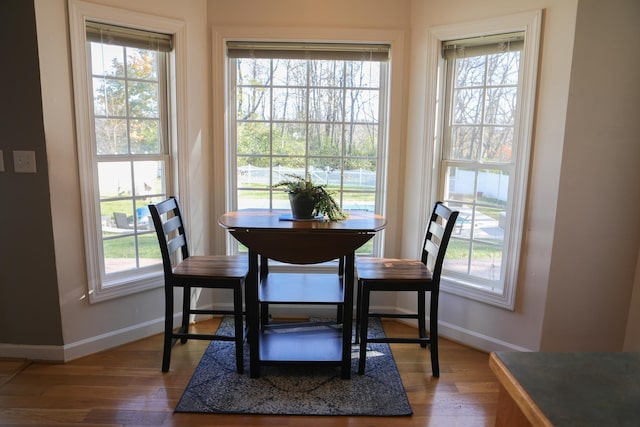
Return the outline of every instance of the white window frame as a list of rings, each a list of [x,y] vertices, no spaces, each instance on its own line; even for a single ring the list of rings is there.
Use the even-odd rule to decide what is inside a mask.
[[[214,181],[226,183],[223,203],[226,211],[235,210],[236,206],[230,189],[236,187],[236,170],[230,170],[231,158],[235,158],[234,147],[229,142],[231,132],[235,132],[231,125],[235,121],[228,115],[236,113],[228,110],[229,100],[227,99],[229,79],[226,46],[226,41],[258,41],[297,42],[304,41],[322,43],[362,43],[389,44],[392,54],[387,71],[389,76],[385,100],[387,104],[386,117],[380,117],[381,126],[386,122],[385,134],[379,150],[380,161],[385,163],[377,177],[381,191],[376,203],[377,213],[389,217],[397,218],[401,215],[396,203],[389,203],[388,188],[395,188],[399,186],[398,176],[389,176],[389,164],[396,164],[401,154],[400,144],[391,144],[390,141],[400,141],[402,136],[402,80],[404,61],[404,32],[389,30],[307,29],[245,27],[215,27],[213,33],[213,78],[214,110],[225,111],[225,115],[215,114],[213,118],[214,136],[214,172]],[[238,250],[236,240],[226,235],[226,253],[234,253]],[[384,233],[380,233],[379,240],[374,248],[374,253],[380,253],[386,249],[387,242],[384,237]],[[219,171],[225,171],[223,176]]]
[[[116,25],[172,35],[174,49],[168,56],[170,70],[168,107],[169,115],[169,158],[187,158],[180,154],[187,149],[180,146],[176,142],[186,140],[186,127],[181,120],[186,109],[185,89],[186,61],[185,55],[186,27],[182,21],[74,0],[69,1],[69,18],[77,140],[86,263],[87,267],[89,302],[95,303],[163,286],[164,282],[161,262],[155,269],[133,270],[131,274],[121,274],[116,281],[106,282],[102,269],[103,262],[100,214],[97,201],[99,197],[97,172],[94,167],[92,140],[93,124],[93,102],[86,50],[86,22],[90,21]],[[176,183],[186,182],[186,166],[170,160],[165,166],[171,169],[172,182],[166,182],[168,192],[172,188],[185,192],[183,186]]]
[[[521,31],[525,31],[525,44],[521,60],[522,74],[520,97],[520,109],[518,113],[518,132],[515,137],[519,145],[516,153],[513,191],[510,195],[512,199],[512,214],[505,226],[509,228],[509,240],[504,242],[506,249],[506,256],[502,261],[502,266],[505,270],[504,288],[499,291],[494,291],[449,277],[443,272],[441,280],[441,291],[458,295],[510,310],[514,309],[521,246],[524,231],[525,209],[534,116],[535,96],[541,27],[542,11],[538,10],[490,19],[436,27],[430,29],[427,42],[427,67],[428,72],[426,96],[427,103],[425,135],[432,136],[435,143],[433,149],[425,159],[423,182],[429,183],[431,201],[435,200],[438,194],[441,151],[441,127],[443,115],[444,63],[441,53],[442,43],[446,41]],[[426,221],[421,227],[426,228]]]

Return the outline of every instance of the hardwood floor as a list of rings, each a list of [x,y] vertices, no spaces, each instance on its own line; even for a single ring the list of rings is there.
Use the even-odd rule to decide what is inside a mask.
[[[170,373],[163,374],[160,369],[162,335],[158,335],[63,364],[54,364],[16,360],[0,360],[0,426],[36,425],[43,426],[70,426],[74,425],[107,427],[162,426],[298,426],[313,427],[336,426],[352,427],[435,426],[494,426],[500,384],[488,366],[489,355],[443,339],[440,340],[440,379],[431,376],[428,352],[416,345],[392,344],[391,347],[414,413],[412,417],[333,417],[184,414],[174,414],[173,410],[209,342],[192,340],[184,345],[177,344],[173,349]],[[385,321],[384,325],[389,334],[412,333],[412,327],[393,321]],[[199,329],[210,330],[217,327],[218,319],[210,319],[194,325]]]

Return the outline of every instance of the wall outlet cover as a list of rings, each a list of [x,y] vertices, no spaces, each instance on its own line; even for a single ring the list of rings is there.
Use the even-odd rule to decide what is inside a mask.
[[[36,168],[35,151],[13,151],[14,165],[14,169],[15,173],[36,173]]]

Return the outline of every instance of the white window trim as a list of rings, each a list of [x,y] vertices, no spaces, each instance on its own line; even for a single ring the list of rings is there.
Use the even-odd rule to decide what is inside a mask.
[[[146,290],[164,286],[163,272],[161,263],[155,271],[144,270],[126,280],[119,281],[117,285],[105,287],[101,280],[101,237],[100,216],[95,200],[97,193],[97,171],[90,167],[93,162],[92,146],[86,142],[92,140],[92,119],[91,114],[93,101],[89,87],[90,72],[87,68],[86,39],[85,21],[94,21],[165,33],[173,35],[174,51],[169,56],[171,71],[170,81],[169,110],[169,146],[171,158],[186,159],[186,147],[176,141],[186,141],[187,130],[183,120],[186,116],[186,28],[184,22],[168,18],[155,16],[76,0],[69,0],[69,20],[75,109],[75,113],[81,196],[89,297],[91,303],[103,301]],[[171,162],[166,166],[174,169],[173,182],[167,182],[167,187],[179,190],[185,200],[181,202],[184,208],[188,200],[186,187],[188,167],[184,162]]]
[[[397,167],[401,156],[401,146],[392,142],[402,140],[403,102],[404,32],[397,30],[383,30],[320,28],[276,28],[233,26],[213,27],[212,41],[213,129],[213,182],[225,182],[225,191],[230,183],[235,181],[234,172],[228,171],[229,157],[236,154],[228,150],[229,145],[227,139],[234,130],[230,128],[227,108],[226,89],[229,79],[227,73],[226,44],[227,40],[242,41],[253,41],[257,40],[287,42],[307,41],[312,42],[363,42],[391,44],[391,56],[388,72],[390,77],[387,89],[387,121],[386,138],[390,142],[381,147],[381,155],[385,164],[378,183],[384,183],[380,198],[381,214],[387,217],[388,223],[395,222],[393,229],[399,228],[400,211],[396,191],[391,199],[388,193],[388,188],[400,188],[400,175],[389,173],[390,164]],[[220,211],[234,210],[231,198],[223,191],[213,195],[214,206]],[[385,251],[389,250],[388,245],[399,244],[384,238],[385,234],[381,233],[378,244]],[[226,234],[226,252],[231,253],[234,248],[233,238]],[[226,113],[216,115],[216,111]]]
[[[516,288],[525,216],[525,208],[530,159],[535,102],[535,96],[541,28],[542,10],[537,10],[507,16],[451,25],[432,27],[429,32],[427,40],[427,56],[426,113],[425,134],[427,138],[424,145],[429,146],[434,142],[433,147],[425,158],[422,180],[430,190],[429,195],[422,200],[422,206],[431,205],[437,196],[437,188],[434,184],[439,179],[438,175],[440,152],[440,123],[442,115],[441,86],[444,80],[443,69],[444,62],[440,54],[441,45],[443,41],[475,37],[484,35],[524,31],[526,39],[524,46],[521,103],[518,120],[520,124],[517,138],[521,141],[516,160],[517,177],[515,181],[513,197],[514,214],[509,223],[511,240],[506,243],[507,252],[512,254],[505,264],[506,273],[504,290],[498,293],[445,277],[441,277],[441,291],[461,296],[511,310],[515,307]],[[421,229],[426,229],[426,219],[422,219]]]

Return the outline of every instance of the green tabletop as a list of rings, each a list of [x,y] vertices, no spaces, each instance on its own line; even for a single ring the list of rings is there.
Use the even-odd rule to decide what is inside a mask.
[[[566,426],[640,426],[640,353],[565,353],[543,352],[495,352],[496,355],[552,424],[557,427]]]

